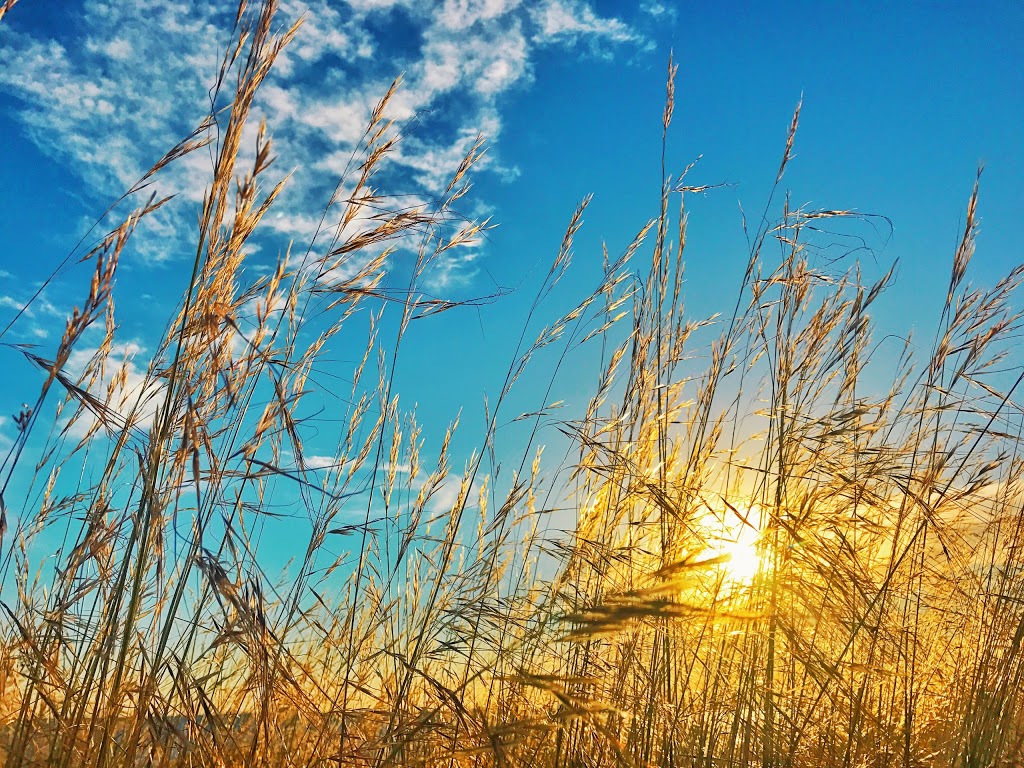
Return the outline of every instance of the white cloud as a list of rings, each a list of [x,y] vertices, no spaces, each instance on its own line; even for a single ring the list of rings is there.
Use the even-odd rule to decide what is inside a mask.
[[[479,133],[494,147],[479,167],[504,175],[510,171],[500,163],[501,95],[532,82],[532,56],[537,45],[575,45],[587,39],[604,50],[639,40],[622,20],[598,16],[584,0],[549,0],[541,5],[514,0],[447,0],[437,9],[409,0],[282,0],[279,19],[282,26],[301,16],[306,20],[258,95],[253,125],[266,116],[278,158],[277,177],[295,169],[288,191],[266,223],[279,238],[309,238],[339,173],[354,153],[373,108],[396,74],[405,72],[404,84],[390,104],[387,117],[405,123],[418,115],[424,116],[394,155],[399,172],[388,178],[388,190],[425,198],[442,190]],[[81,40],[64,43],[5,27],[5,45],[0,46],[0,87],[21,102],[17,116],[28,135],[42,150],[69,166],[101,200],[116,198],[196,124],[209,109],[208,89],[218,68],[237,5],[231,1],[167,3],[163,0],[85,0],[80,24]],[[154,261],[184,257],[189,252],[187,233],[195,219],[194,211],[161,210],[135,237],[137,252]],[[198,152],[168,170],[159,181],[160,192],[183,192],[184,202],[199,203],[211,168],[209,152]],[[447,279],[456,279],[459,268],[476,269],[464,258],[450,265]],[[404,38],[391,37],[395,14],[401,15]]]
[[[427,274],[423,286],[429,291],[438,295],[447,295],[453,288],[462,287],[468,284],[477,276],[478,270],[476,263],[480,255],[478,251],[463,251],[459,253],[449,253],[448,258],[440,261]]]
[[[43,316],[58,317],[65,315],[43,292],[31,300],[20,300],[8,295],[0,295],[0,307],[12,309],[18,312],[22,312],[25,317],[32,318]]]
[[[639,37],[620,19],[600,17],[586,4],[577,0],[549,0],[532,11],[540,29],[538,40],[544,42],[575,42],[582,38],[586,37],[610,43],[639,42]]]
[[[91,41],[87,44],[93,52],[100,51],[105,54],[110,59],[118,61],[124,61],[130,58],[133,52],[133,46],[128,40],[119,37],[112,40],[101,43],[95,41]]]
[[[414,81],[422,90],[424,98],[431,100],[438,95],[460,88],[471,89],[486,99],[504,91],[529,76],[529,50],[520,19],[513,19],[491,22],[456,32],[436,24],[427,32],[422,65],[414,72]]]
[[[195,18],[179,5],[159,2],[105,3],[90,1],[85,4],[85,44],[71,52],[58,42],[7,31],[6,45],[0,48],[0,87],[10,91],[26,104],[18,115],[36,145],[53,156],[74,161],[74,170],[101,194],[116,194],[127,188],[203,115],[204,80],[214,76],[218,48],[223,37],[210,19]],[[173,44],[187,38],[189,42],[185,48]]]
[[[300,32],[279,58],[275,65],[278,75],[293,75],[297,66],[315,64],[331,54],[347,61],[371,58],[376,50],[375,42],[367,30],[358,23],[345,20],[341,11],[342,5],[323,1],[303,2],[299,0],[284,0],[279,7],[280,18],[292,21],[301,17],[304,21]]]
[[[303,456],[303,462],[305,469],[312,470],[316,470],[332,468],[337,468],[342,464],[335,456],[319,455]]]
[[[658,21],[665,19],[673,21],[677,18],[678,10],[675,6],[666,4],[657,0],[650,0],[641,3],[641,10]]]
[[[44,291],[30,301],[20,299],[10,295],[0,295],[0,310],[7,309],[13,312],[0,312],[0,327],[4,327],[20,312],[20,317],[15,325],[23,335],[18,339],[23,341],[27,335],[37,340],[46,339],[50,335],[48,325],[59,331],[63,328],[63,321],[67,316],[67,312],[57,307],[49,298]]]
[[[462,160],[476,143],[478,136],[492,136],[500,130],[500,122],[495,113],[488,110],[477,115],[477,120],[464,126],[457,135],[444,144],[411,136],[399,148],[396,154],[395,161],[412,170],[415,179],[422,187],[435,189],[445,185]]]
[[[112,410],[113,420],[117,425],[144,430],[149,428],[163,400],[164,394],[162,385],[147,377],[145,367],[139,364],[138,360],[146,351],[139,343],[132,341],[113,345],[107,358],[102,377],[88,389]],[[89,434],[96,424],[97,418],[88,408],[82,408],[77,417],[67,428],[67,434],[74,439],[81,439]],[[79,348],[72,353],[65,367],[68,374],[75,377],[83,371],[96,353],[96,348]]]
[[[454,30],[467,28],[478,22],[497,18],[511,11],[520,5],[519,0],[446,0],[441,10],[437,15],[437,20],[439,24]]]
[[[362,13],[386,11],[396,7],[406,6],[411,4],[415,0],[349,0],[348,5],[358,12]]]
[[[464,483],[464,478],[454,474],[448,474],[441,480],[437,490],[431,498],[427,506],[427,513],[433,516],[444,514],[452,510],[460,498]],[[467,491],[465,505],[469,508],[476,508],[478,505],[480,489],[483,485],[478,481],[474,481]]]

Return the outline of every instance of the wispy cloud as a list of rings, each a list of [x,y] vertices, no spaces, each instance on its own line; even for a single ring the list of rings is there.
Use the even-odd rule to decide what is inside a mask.
[[[281,173],[296,169],[288,193],[281,201],[281,217],[268,219],[271,228],[287,238],[312,236],[315,217],[361,137],[371,111],[396,74],[405,72],[405,84],[391,103],[389,117],[403,123],[418,119],[395,155],[393,188],[425,198],[441,189],[480,133],[495,145],[482,166],[500,174],[514,173],[500,163],[501,94],[532,82],[532,58],[538,46],[574,47],[586,40],[606,51],[637,44],[639,37],[623,20],[601,16],[582,0],[548,0],[540,4],[506,0],[447,0],[440,6],[400,0],[282,0],[281,19],[306,19],[259,96],[256,112],[270,123]],[[60,42],[14,27],[0,31],[0,89],[17,99],[16,114],[26,133],[43,151],[65,163],[101,200],[115,197],[130,186],[210,109],[208,89],[228,40],[236,6],[231,2],[167,3],[162,0],[84,1],[79,22],[80,38]],[[185,198],[198,202],[211,162],[208,154],[196,153],[161,178],[161,191],[186,192]],[[172,259],[185,254],[184,239],[176,237],[195,216],[163,212],[149,224],[161,245],[142,252],[152,260]],[[473,260],[464,257],[446,268],[449,281],[462,269],[474,271]]]
[[[676,19],[678,15],[678,9],[673,5],[657,0],[647,0],[642,2],[640,7],[643,12],[656,20],[666,19],[672,21]]]
[[[640,42],[640,36],[621,20],[599,16],[585,3],[578,0],[548,0],[532,10],[532,14],[539,28],[536,40],[543,42],[570,42],[574,44],[584,39],[607,44],[614,44],[630,42]]]
[[[16,24],[5,32],[5,45],[0,48],[0,85],[24,103],[17,116],[36,145],[56,158],[73,162],[73,170],[100,195],[124,191],[207,111],[204,84],[215,76],[220,47],[227,41],[213,10],[191,13],[181,4],[147,0],[129,3],[105,3],[88,1],[83,8],[83,36],[73,47],[18,31]]]
[[[344,462],[333,456],[325,455],[311,455],[303,457],[303,467],[308,470],[336,469],[341,467]]]
[[[95,393],[104,393],[107,408],[112,411],[111,416],[119,426],[145,430],[150,427],[164,398],[163,387],[147,377],[145,369],[138,360],[144,359],[146,350],[139,343],[132,341],[112,346],[103,368],[100,380],[89,390]],[[67,434],[74,439],[81,439],[93,433],[97,425],[97,416],[86,408],[82,408],[71,422],[65,424]],[[98,350],[84,347],[73,351],[65,369],[69,374],[79,375],[89,364]]]
[[[438,295],[444,295],[453,288],[467,285],[475,278],[479,270],[478,263],[480,252],[476,250],[462,250],[461,252],[449,254],[447,258],[435,264],[425,277],[424,286],[427,290]]]
[[[23,301],[8,295],[0,295],[0,307],[14,310],[22,313],[27,317],[33,318],[42,315],[52,317],[62,316],[63,312],[47,298],[45,294],[41,294],[32,301]]]
[[[14,318],[20,315],[21,325],[28,335],[36,339],[44,339],[49,336],[48,325],[52,325],[57,318],[66,318],[67,314],[55,305],[46,292],[42,292],[31,301],[6,294],[0,294],[0,329]]]

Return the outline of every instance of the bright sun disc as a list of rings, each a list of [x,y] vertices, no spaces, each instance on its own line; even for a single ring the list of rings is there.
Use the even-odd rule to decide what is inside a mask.
[[[724,541],[718,548],[720,554],[728,556],[730,560],[722,565],[730,582],[743,584],[750,583],[758,572],[760,565],[760,557],[757,550],[757,532],[745,527],[736,541]]]
[[[754,526],[758,520],[757,510],[750,509],[747,515],[747,522],[734,519],[724,521],[714,518],[708,521],[708,528],[714,542],[710,548],[716,557],[722,557],[721,571],[728,583],[739,585],[751,583],[762,565],[758,547],[759,532]]]

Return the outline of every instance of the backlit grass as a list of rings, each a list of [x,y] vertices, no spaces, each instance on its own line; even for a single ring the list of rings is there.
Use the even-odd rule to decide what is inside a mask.
[[[2,619],[0,623],[0,752],[5,766],[845,766],[991,766],[1024,764],[1021,702],[1024,619],[1020,365],[1014,354],[1022,319],[1014,304],[1020,268],[993,287],[973,288],[966,279],[976,237],[977,184],[968,199],[962,238],[951,258],[948,295],[931,338],[881,344],[869,313],[893,277],[867,283],[852,255],[835,259],[823,247],[861,220],[850,211],[792,208],[782,186],[799,122],[795,112],[764,221],[751,231],[744,278],[713,320],[690,317],[684,306],[685,200],[699,189],[666,168],[660,206],[631,243],[605,257],[603,276],[578,304],[554,313],[551,302],[569,269],[587,201],[579,206],[552,258],[509,360],[472,453],[453,455],[460,428],[425,436],[394,377],[410,325],[461,307],[422,290],[423,275],[487,226],[458,216],[480,144],[431,203],[403,209],[374,185],[402,133],[384,117],[396,87],[383,96],[313,245],[296,244],[262,277],[248,269],[251,241],[282,187],[264,181],[273,161],[272,126],[246,127],[257,91],[292,34],[270,1],[242,11],[211,103],[229,103],[169,153],[125,200],[137,207],[83,258],[92,272],[58,342],[45,349],[24,347],[9,328],[2,338],[5,363],[40,370],[39,396],[17,413],[17,439],[3,462]],[[165,203],[141,187],[160,169],[199,149],[213,153],[185,287],[141,376],[124,360],[115,307],[120,256],[142,221]],[[582,348],[601,361],[588,402],[557,410],[547,398],[525,414],[512,409],[522,381],[554,383]],[[263,560],[283,534],[302,538],[283,577]],[[527,429],[516,455],[506,454],[498,435],[511,423]],[[336,448],[329,466],[306,459],[313,437]],[[539,450],[547,437],[571,448],[562,461]],[[674,68],[670,68],[664,130],[672,122]]]

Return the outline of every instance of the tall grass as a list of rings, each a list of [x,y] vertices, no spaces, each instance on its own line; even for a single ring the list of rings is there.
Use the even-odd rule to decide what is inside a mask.
[[[542,766],[998,766],[1024,763],[1021,687],[1024,620],[1020,364],[1011,357],[1023,317],[1011,304],[1023,272],[1017,268],[991,290],[971,288],[966,279],[977,233],[975,185],[933,340],[895,345],[873,341],[869,311],[893,277],[866,284],[853,257],[829,258],[830,229],[859,218],[849,211],[793,209],[781,190],[800,116],[794,113],[773,193],[750,242],[744,279],[715,322],[690,319],[682,303],[687,196],[704,190],[663,169],[661,205],[582,302],[551,322],[544,319],[556,286],[567,273],[587,201],[579,206],[531,306],[522,334],[474,452],[460,471],[453,468],[454,423],[429,458],[414,413],[402,407],[394,376],[410,324],[459,305],[425,293],[422,278],[451,249],[479,237],[487,222],[467,222],[455,212],[483,147],[476,146],[432,203],[402,210],[372,185],[402,135],[384,116],[394,88],[384,96],[309,248],[282,255],[274,272],[252,280],[246,270],[250,240],[285,183],[266,184],[273,153],[265,125],[244,145],[254,96],[296,27],[278,29],[273,0],[242,9],[210,103],[228,103],[168,154],[123,200],[134,201],[161,168],[203,148],[214,158],[198,221],[190,278],[141,382],[117,358],[116,277],[123,248],[165,200],[146,199],[80,260],[93,265],[92,279],[52,353],[43,355],[4,332],[4,353],[44,372],[38,398],[17,415],[18,438],[2,464],[4,616],[0,644],[0,752],[5,766],[521,765]],[[561,465],[539,453],[557,376],[584,344],[603,360],[588,406],[557,425],[573,446]],[[303,510],[307,538],[283,580],[268,576],[261,558],[284,504]],[[512,413],[516,382],[539,375],[552,383],[535,412]],[[329,427],[336,429],[336,463],[311,466],[303,445]],[[741,578],[721,537],[754,541],[756,573]],[[329,350],[362,339],[343,394]],[[497,437],[513,417],[526,424],[525,450],[508,457]],[[307,402],[332,396],[332,419],[311,417]],[[672,121],[674,68],[670,65],[664,133]]]

